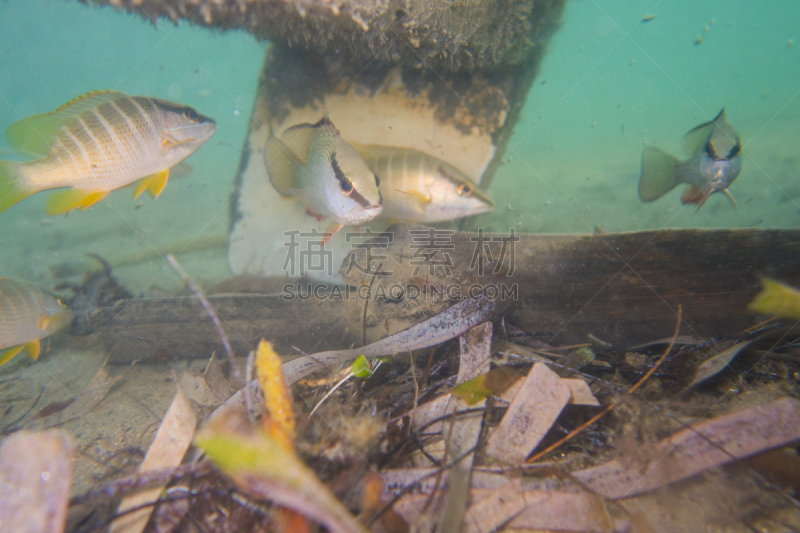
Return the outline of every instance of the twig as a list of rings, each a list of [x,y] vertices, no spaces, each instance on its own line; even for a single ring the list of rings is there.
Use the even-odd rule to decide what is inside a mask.
[[[588,420],[583,424],[540,452],[535,454],[525,462],[532,463],[551,451],[557,448],[574,437],[620,404],[621,400],[610,404]],[[678,305],[677,321],[674,333],[670,343],[664,352],[650,370],[636,383],[627,391],[627,395],[631,395],[656,371],[666,358],[676,342],[679,332],[682,315],[682,306]]]
[[[409,351],[410,363],[411,367],[410,369],[414,384],[415,390],[413,409],[416,409],[418,405],[419,391],[419,384],[416,377],[415,370],[415,362],[414,357],[411,351]]]
[[[232,370],[233,377],[238,382],[242,381],[239,369],[234,359],[234,355],[226,334],[218,317],[210,303],[199,288],[194,283],[188,275],[178,263],[175,257],[171,254],[167,254],[166,259],[173,269],[190,289],[201,303],[211,318],[217,330],[227,354]]]
[[[427,382],[433,359],[435,348],[432,347],[430,353],[429,357],[426,364],[422,381],[423,385]]]
[[[249,386],[253,381],[254,359],[255,355],[255,351],[250,351],[247,358],[245,371],[246,375],[245,380],[245,385],[242,389],[243,396],[247,412],[248,418],[252,426],[255,426],[255,418],[252,406],[252,399],[251,394],[254,395],[257,393],[256,388],[251,392]],[[262,391],[263,395],[267,392]]]

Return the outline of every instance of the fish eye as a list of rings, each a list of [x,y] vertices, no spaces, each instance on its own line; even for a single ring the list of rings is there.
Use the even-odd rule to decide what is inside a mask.
[[[728,155],[728,159],[731,159],[737,155],[741,150],[741,145],[737,143],[730,151]]]
[[[340,180],[340,187],[341,191],[345,196],[349,196],[352,193],[353,189],[352,181],[348,178],[343,178],[345,179]]]
[[[193,123],[200,123],[200,116],[198,112],[192,108],[188,107],[184,109],[183,116],[188,120]]]
[[[375,181],[376,187],[380,187],[381,183],[381,182],[380,178],[376,175],[375,176]]]
[[[469,184],[461,183],[456,189],[456,193],[457,191],[458,196],[462,197],[467,196],[471,194],[473,189],[472,188]]]

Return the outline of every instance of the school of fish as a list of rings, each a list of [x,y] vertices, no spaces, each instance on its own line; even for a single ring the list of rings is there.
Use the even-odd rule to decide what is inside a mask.
[[[114,190],[135,183],[134,198],[146,191],[157,198],[168,182],[170,169],[200,148],[216,131],[216,122],[188,106],[146,96],[132,96],[115,90],[88,92],[53,111],[20,120],[8,128],[5,136],[14,149],[36,158],[28,162],[0,161],[0,213],[36,192],[58,188],[46,201],[47,214],[59,214],[92,206]],[[489,196],[458,168],[425,152],[407,148],[347,143],[326,116],[314,124],[300,123],[285,130],[280,137],[269,136],[263,151],[264,163],[270,182],[280,196],[297,199],[299,207],[318,220],[331,219],[325,242],[343,226],[360,226],[377,219],[429,224],[490,212],[494,206]],[[727,119],[724,107],[713,120],[697,126],[684,136],[683,147],[691,156],[684,162],[652,145],[643,149],[639,193],[643,202],[653,202],[680,184],[687,184],[680,200],[702,207],[712,193],[722,192],[736,205],[728,189],[742,169],[740,137]],[[0,278],[0,366],[25,349],[33,358],[39,357],[40,341],[70,323],[73,315],[57,298],[32,284],[11,278]]]

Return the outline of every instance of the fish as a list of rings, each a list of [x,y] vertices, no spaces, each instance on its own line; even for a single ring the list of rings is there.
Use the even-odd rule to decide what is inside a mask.
[[[105,90],[87,93],[68,102],[52,112],[28,117],[12,124],[5,133],[8,141],[17,151],[42,157],[28,162],[0,161],[0,213],[38,191],[65,188],[50,195],[46,202],[47,213],[53,215],[65,213],[77,208],[84,210],[102,200],[109,192],[138,181],[133,194],[135,199],[146,189],[155,199],[163,191],[169,176],[169,169],[193,153],[212,136],[216,128],[216,122],[188,106],[146,96],[131,96],[119,91]]]
[[[34,359],[38,359],[40,351],[40,340],[51,335],[71,323],[73,319],[73,312],[68,309],[55,297],[33,284],[14,278],[0,278],[0,366],[4,365],[24,349]]]
[[[353,144],[371,169],[379,178],[379,190],[383,199],[383,211],[380,217],[393,222],[398,221],[413,223],[432,223],[461,218],[491,211],[494,203],[473,181],[457,168],[431,155],[414,149],[382,146]]]
[[[381,214],[383,208],[379,185],[380,181],[357,151],[341,137],[340,133],[328,118],[324,117],[315,124],[304,123],[293,126],[284,131],[280,140],[271,135],[267,140],[264,151],[264,160],[271,184],[284,197],[298,199],[305,207],[308,214],[320,220],[331,218],[335,224],[326,231],[326,241],[344,226],[357,226],[367,223]]]
[[[688,184],[682,195],[681,200],[684,204],[697,204],[697,211],[702,207],[712,193],[721,192],[726,195],[734,207],[738,209],[736,202],[728,188],[738,176],[742,168],[741,152],[742,148],[740,137],[726,117],[725,107],[713,120],[695,127],[683,137],[683,147],[687,154],[692,154],[688,160],[683,161],[657,148],[649,146],[644,149],[642,156],[642,170],[639,185],[639,194],[642,202],[651,202],[663,196],[681,183]]]

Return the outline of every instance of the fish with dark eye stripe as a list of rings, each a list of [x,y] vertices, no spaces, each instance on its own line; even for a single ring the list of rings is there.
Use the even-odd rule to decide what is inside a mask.
[[[298,198],[309,214],[320,220],[330,217],[335,223],[327,232],[326,242],[343,226],[364,224],[379,216],[383,208],[379,188],[379,180],[356,150],[340,136],[339,132],[327,117],[314,124],[299,124],[286,129],[281,138],[270,137],[265,144],[264,160],[272,185],[282,196]]]
[[[722,191],[736,208],[736,203],[728,188],[740,173],[742,166],[741,153],[742,147],[739,135],[727,120],[724,107],[714,120],[697,126],[685,135],[683,141],[684,150],[692,156],[687,161],[681,161],[657,148],[648,146],[644,150],[642,156],[642,169],[639,187],[639,194],[642,201],[649,202],[656,200],[681,183],[688,184],[682,195],[681,200],[684,204],[690,203],[697,204],[699,210],[711,194]]]
[[[29,162],[0,161],[0,213],[21,200],[39,191],[60,188],[66,189],[50,195],[46,203],[47,214],[61,214],[77,208],[85,209],[103,199],[109,192],[138,181],[133,197],[147,190],[154,197],[158,196],[166,185],[171,168],[193,153],[214,134],[216,125],[213,119],[202,115],[190,107],[151,97],[131,96],[121,92],[108,90],[89,93],[70,101],[52,112],[25,118],[10,126],[5,134],[9,142],[18,151],[42,157]]]

